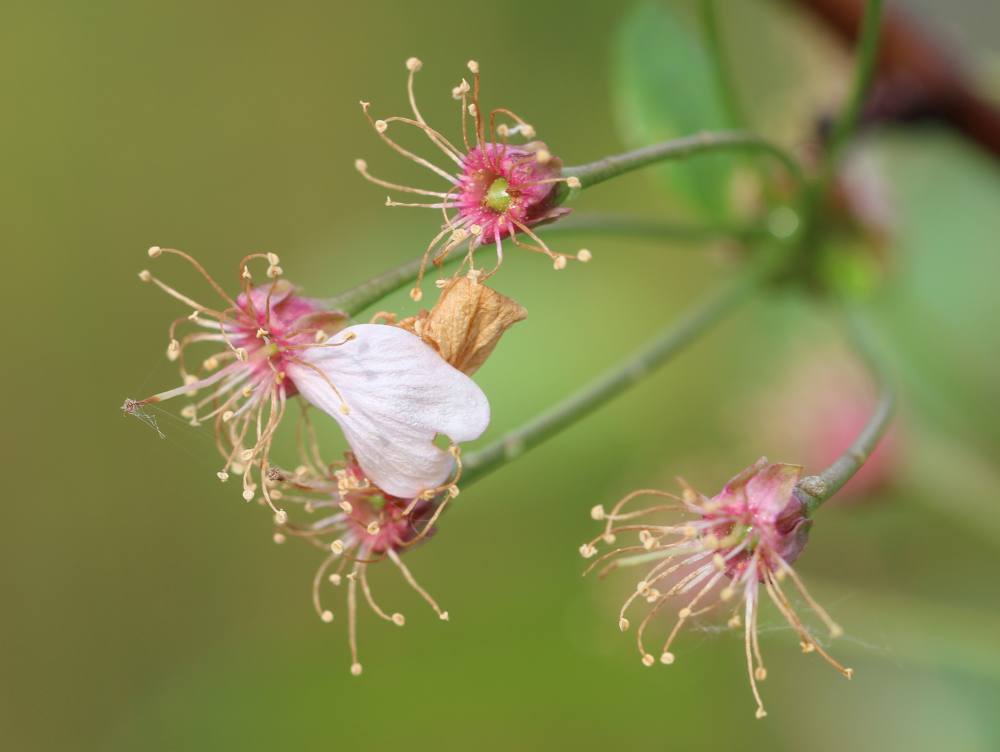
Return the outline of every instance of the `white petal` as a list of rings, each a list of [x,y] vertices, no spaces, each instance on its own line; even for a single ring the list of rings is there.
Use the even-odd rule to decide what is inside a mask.
[[[305,399],[337,420],[361,467],[370,480],[391,495],[409,499],[444,482],[453,469],[453,456],[433,444],[435,436],[442,433],[456,443],[476,439],[485,431],[491,417],[487,397],[470,378],[447,363],[417,336],[396,326],[364,324],[350,327],[329,338],[328,343],[343,341],[348,334],[356,338],[337,347],[319,347],[302,351],[301,359],[314,366],[291,365],[287,372]],[[331,382],[339,390],[343,403],[331,387]],[[347,405],[346,415],[340,408]]]

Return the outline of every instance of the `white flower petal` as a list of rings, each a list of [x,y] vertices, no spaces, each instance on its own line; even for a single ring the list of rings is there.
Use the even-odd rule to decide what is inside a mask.
[[[337,420],[361,467],[370,480],[391,495],[409,499],[428,489],[441,485],[452,471],[454,460],[450,454],[433,443],[435,436],[442,433],[456,443],[478,438],[487,428],[491,414],[486,396],[470,378],[447,363],[417,336],[395,326],[366,324],[349,327],[330,338],[327,343],[340,342],[353,333],[354,339],[336,347],[317,347],[302,351],[301,359],[312,366],[291,365],[287,372],[304,399]],[[344,401],[330,388],[334,384]]]

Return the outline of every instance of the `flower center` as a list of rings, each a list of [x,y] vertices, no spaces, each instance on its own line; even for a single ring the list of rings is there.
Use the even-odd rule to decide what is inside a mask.
[[[512,199],[508,192],[509,185],[508,180],[502,177],[497,177],[490,185],[487,190],[485,200],[485,205],[490,209],[499,213],[503,213],[507,211],[511,205]]]

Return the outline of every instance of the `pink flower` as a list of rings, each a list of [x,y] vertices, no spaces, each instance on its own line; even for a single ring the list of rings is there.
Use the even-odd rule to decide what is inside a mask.
[[[776,450],[796,452],[808,473],[820,472],[845,452],[871,417],[877,399],[864,368],[854,365],[848,354],[836,348],[825,347],[818,350],[812,345],[795,349],[788,361],[792,363],[760,398],[756,407],[742,425],[746,434]],[[905,451],[901,434],[893,424],[860,469],[828,503],[833,504],[872,499],[892,484],[901,453]]]
[[[141,400],[127,400],[123,409],[156,425],[144,408],[174,397],[209,390],[207,395],[185,406],[181,413],[195,425],[212,419],[224,464],[217,476],[225,482],[231,471],[242,474],[244,499],[253,500],[258,487],[253,470],[263,479],[268,475],[270,448],[291,397],[297,395],[337,419],[363,470],[391,493],[407,497],[436,494],[455,466],[454,452],[437,447],[433,441],[439,434],[458,442],[477,438],[489,423],[489,404],[478,386],[410,332],[383,324],[346,326],[346,314],[326,309],[320,301],[302,297],[292,285],[282,280],[276,255],[254,253],[239,264],[243,291],[234,299],[192,258],[179,250],[152,248],[149,255],[154,258],[166,253],[181,256],[200,271],[225,304],[217,311],[174,290],[145,270],[139,278],[153,283],[194,310],[189,317],[176,320],[170,327],[168,357],[179,362],[184,385]],[[270,283],[254,287],[247,263],[255,258],[267,259]],[[189,346],[207,344],[217,347],[192,373],[188,356]],[[265,500],[280,519],[285,513],[274,505],[267,482],[258,486]],[[183,323],[198,329],[184,336],[176,334]]]
[[[271,477],[277,494],[291,503],[299,503],[306,514],[320,516],[307,524],[288,522],[279,525],[274,541],[282,544],[288,535],[301,538],[328,552],[313,578],[312,599],[315,612],[326,623],[334,621],[334,612],[323,606],[322,589],[326,583],[339,587],[346,578],[349,645],[352,659],[351,674],[360,675],[363,669],[358,657],[357,628],[358,589],[370,608],[379,617],[400,627],[406,623],[402,613],[385,611],[375,600],[367,576],[368,567],[386,558],[397,568],[404,579],[431,607],[442,621],[448,621],[449,615],[417,581],[400,557],[410,547],[433,535],[436,521],[458,491],[454,484],[458,476],[433,499],[401,498],[386,493],[367,478],[354,457],[349,454],[338,469],[324,469],[309,461],[290,475],[274,471]]]
[[[363,111],[382,140],[398,153],[435,173],[450,185],[447,191],[426,190],[388,182],[372,176],[364,159],[356,162],[357,169],[369,181],[391,190],[432,197],[430,203],[401,203],[387,198],[388,206],[415,206],[441,210],[444,218],[441,229],[428,246],[423,257],[424,265],[411,295],[417,301],[422,296],[420,285],[428,260],[439,266],[453,250],[467,241],[468,249],[466,260],[472,268],[474,251],[483,244],[495,244],[498,268],[503,259],[503,240],[509,238],[514,245],[548,255],[556,269],[564,268],[570,255],[553,252],[531,228],[554,220],[570,211],[558,206],[558,183],[565,183],[571,188],[579,188],[579,181],[573,177],[562,177],[562,162],[553,156],[543,142],[533,141],[518,145],[508,144],[508,137],[517,135],[532,140],[536,131],[527,123],[508,109],[491,110],[487,121],[479,104],[479,64],[471,60],[467,66],[473,74],[473,86],[464,80],[452,91],[453,98],[461,101],[462,149],[426,123],[417,106],[414,91],[414,77],[423,64],[411,57],[405,64],[409,72],[408,91],[413,118],[397,117],[375,120],[369,113],[370,103],[362,102]],[[400,146],[386,134],[392,122],[417,127],[454,165],[454,174]],[[589,261],[590,251],[580,250],[575,257],[581,261]],[[473,126],[472,141],[468,131],[469,117]],[[519,234],[527,236],[531,243],[520,241]],[[514,122],[496,124],[498,117]]]
[[[593,518],[606,521],[605,532],[579,549],[586,559],[596,555],[599,541],[613,543],[620,532],[637,532],[639,544],[618,548],[602,555],[587,571],[610,559],[602,573],[619,566],[656,562],[622,606],[618,625],[623,632],[631,625],[625,614],[639,598],[651,606],[638,627],[637,642],[643,665],[652,666],[657,660],[644,646],[644,634],[653,617],[676,598],[682,601],[677,618],[660,651],[660,662],[669,665],[676,659],[670,647],[686,621],[736,601],[728,624],[735,628],[743,624],[747,668],[759,719],[766,715],[757,685],[767,677],[758,638],[758,613],[762,588],[779,612],[797,634],[804,652],[816,652],[849,679],[854,673],[831,657],[800,618],[782,584],[787,580],[828,628],[831,638],[843,634],[841,629],[811,596],[791,566],[806,544],[811,521],[804,514],[804,507],[794,493],[803,469],[798,465],[770,464],[764,457],[729,481],[720,493],[709,500],[685,485],[682,498],[662,491],[644,489],[625,496],[608,514],[600,505],[591,510]],[[688,513],[693,519],[673,524],[650,524],[638,521],[648,516],[677,511]],[[669,500],[638,511],[623,511],[630,501],[645,494]]]

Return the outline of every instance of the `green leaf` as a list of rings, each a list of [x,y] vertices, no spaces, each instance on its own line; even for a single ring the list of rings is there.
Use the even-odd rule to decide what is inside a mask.
[[[672,10],[657,3],[647,2],[636,6],[624,19],[616,40],[614,81],[616,85],[614,108],[622,135],[629,147],[634,148],[707,130],[724,129],[727,125],[724,107],[717,89],[711,61],[695,26]],[[728,185],[734,169],[733,155],[712,154],[652,168],[669,189],[679,195],[697,212],[709,218],[720,219],[726,215]]]
[[[884,330],[926,415],[944,428],[961,432],[1000,447],[1000,402],[996,376],[1000,370],[1000,306],[997,293],[1000,276],[1000,170],[980,152],[948,134],[929,132],[917,135],[885,137],[876,147],[890,185],[890,202],[895,214],[896,238],[889,257],[891,283],[877,302]]]

